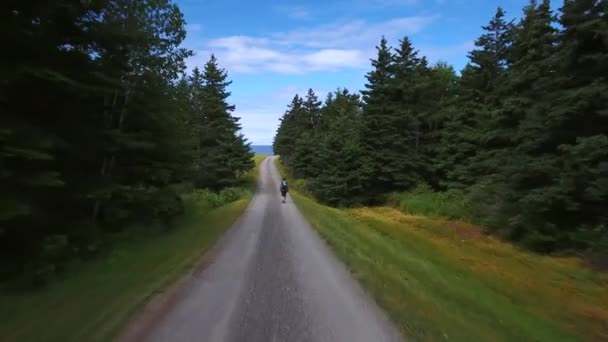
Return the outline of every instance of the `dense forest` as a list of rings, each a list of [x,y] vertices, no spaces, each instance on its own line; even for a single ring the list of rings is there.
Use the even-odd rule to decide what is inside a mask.
[[[178,7],[169,0],[92,0],[22,1],[3,1],[0,20],[2,46],[0,98],[0,280],[20,275],[43,279],[57,270],[64,260],[71,258],[86,258],[96,254],[107,235],[127,229],[134,222],[143,223],[157,221],[167,224],[184,210],[180,192],[195,187],[217,190],[235,183],[239,175],[253,168],[250,146],[240,132],[240,121],[231,114],[234,109],[227,101],[229,96],[227,75],[213,56],[203,67],[186,74],[185,60],[193,54],[180,46],[186,35],[184,18]]]
[[[383,203],[389,194],[422,188],[431,191],[463,194],[475,209],[477,220],[490,230],[537,251],[548,252],[575,250],[608,253],[608,2],[604,0],[565,0],[558,13],[552,13],[548,0],[538,2],[531,0],[519,21],[507,21],[503,10],[499,8],[468,55],[470,61],[459,75],[446,63],[429,64],[405,36],[394,49],[382,38],[361,96],[342,89],[328,95],[322,104],[311,90],[304,98],[296,95],[283,116],[272,147],[306,190],[325,203],[342,206]]]

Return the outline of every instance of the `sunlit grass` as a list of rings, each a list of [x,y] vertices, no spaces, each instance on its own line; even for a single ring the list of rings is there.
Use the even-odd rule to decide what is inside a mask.
[[[302,212],[380,305],[387,311],[407,337],[424,340],[493,341],[555,341],[608,340],[608,275],[595,273],[583,267],[577,259],[541,256],[520,250],[513,246],[483,234],[479,228],[471,224],[409,215],[392,208],[364,208],[349,210],[339,210],[323,206],[306,197],[291,193]]]

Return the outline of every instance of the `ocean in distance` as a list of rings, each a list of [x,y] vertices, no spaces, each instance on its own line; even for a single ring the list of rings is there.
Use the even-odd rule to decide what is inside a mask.
[[[251,150],[257,155],[274,155],[274,153],[273,149],[271,145],[251,145]]]

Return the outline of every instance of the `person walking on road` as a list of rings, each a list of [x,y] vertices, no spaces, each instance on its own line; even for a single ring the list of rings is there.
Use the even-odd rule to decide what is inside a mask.
[[[282,203],[286,203],[286,197],[288,190],[288,183],[286,179],[287,178],[283,178],[280,185],[280,191],[283,198],[283,199]]]

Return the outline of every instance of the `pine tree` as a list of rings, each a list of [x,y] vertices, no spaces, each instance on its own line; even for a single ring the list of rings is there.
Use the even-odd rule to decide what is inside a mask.
[[[2,274],[23,273],[38,278],[52,272],[56,263],[72,254],[85,255],[96,252],[105,230],[121,230],[134,220],[169,219],[180,212],[181,199],[169,189],[173,183],[190,181],[195,140],[190,124],[193,112],[185,82],[175,83],[185,67],[184,59],[192,54],[179,46],[185,35],[183,16],[176,5],[164,0],[81,2],[59,0],[55,2],[9,3],[6,11],[2,11],[0,24],[6,31],[4,46],[11,51],[3,55],[1,65],[5,81],[0,86],[0,126],[0,185],[3,190],[0,196],[0,242]]]
[[[493,204],[496,208],[495,218],[497,227],[508,230],[513,238],[518,239],[530,232],[529,225],[534,225],[538,232],[545,230],[547,237],[557,235],[549,232],[552,228],[546,227],[542,220],[531,221],[533,216],[532,211],[543,211],[547,209],[541,202],[531,206],[529,201],[538,201],[538,194],[531,189],[543,187],[555,171],[554,165],[547,159],[547,153],[551,153],[543,141],[546,134],[545,117],[551,106],[550,94],[555,70],[552,59],[555,53],[557,30],[552,26],[553,18],[548,0],[538,6],[534,0],[524,9],[524,17],[514,30],[514,40],[510,53],[513,62],[508,70],[503,76],[496,92],[500,96],[502,105],[493,111],[491,118],[486,123],[486,131],[484,135],[485,149],[480,159],[486,169],[493,173],[488,179],[494,188],[500,189],[501,199]],[[548,240],[541,242],[540,234],[536,234],[534,239],[541,249],[540,243],[551,244]]]
[[[400,47],[396,49],[393,58],[395,96],[392,104],[395,108],[394,139],[393,153],[399,162],[395,166],[394,186],[398,189],[409,189],[422,180],[423,174],[427,173],[429,167],[426,160],[427,139],[429,115],[426,101],[424,100],[426,88],[429,81],[430,74],[425,57],[419,58],[418,53],[407,36],[400,43]]]
[[[293,161],[294,149],[296,142],[299,138],[307,121],[307,116],[303,106],[303,99],[296,94],[291,102],[291,103],[281,119],[281,123],[274,138],[273,147],[275,153],[279,155],[281,159],[286,165],[291,166]]]
[[[327,101],[323,110],[323,116],[326,120],[327,125],[322,137],[318,137],[317,144],[319,151],[319,164],[318,175],[312,179],[311,190],[316,197],[329,204],[340,206],[349,206],[363,203],[369,199],[366,190],[370,175],[369,163],[366,158],[361,140],[361,117],[359,96],[350,93],[345,89],[339,89]]]
[[[321,101],[318,100],[318,98],[312,89],[309,89],[303,104],[303,108],[306,113],[309,117],[310,123],[310,127],[307,127],[307,130],[314,130],[317,126],[319,121]]]
[[[393,54],[384,38],[377,48],[378,56],[372,62],[373,70],[368,73],[362,111],[356,109],[355,101],[345,92],[329,93],[313,130],[302,99],[296,97],[282,120],[275,139],[275,148],[280,149],[297,175],[307,177],[310,191],[320,200],[333,205],[343,206],[377,201],[389,191],[407,189],[420,180],[447,190],[463,190],[481,215],[486,226],[537,251],[578,249],[606,255],[608,248],[608,216],[605,209],[608,205],[608,114],[608,84],[604,75],[608,75],[608,26],[605,1],[583,0],[565,0],[558,29],[548,1],[532,1],[525,7],[523,18],[516,24],[505,22],[505,12],[499,8],[482,35],[476,41],[477,48],[469,54],[470,62],[458,78],[450,67],[442,63],[429,67],[425,57],[419,57],[407,38]]]
[[[421,68],[422,76],[417,86],[420,94],[419,99],[419,108],[420,106],[419,118],[421,121],[422,134],[418,145],[421,158],[421,163],[422,167],[419,171],[420,176],[424,182],[430,185],[434,188],[441,188],[445,180],[445,175],[441,167],[443,161],[439,157],[442,148],[441,141],[445,126],[450,114],[454,111],[454,105],[458,89],[458,83],[459,79],[453,67],[444,62],[439,62],[429,68]]]
[[[373,70],[366,75],[368,83],[364,85],[366,89],[362,91],[364,104],[363,108],[362,137],[365,154],[371,164],[372,174],[371,180],[367,185],[367,192],[372,199],[394,189],[395,181],[404,183],[408,180],[400,179],[399,170],[404,165],[402,157],[397,155],[398,149],[394,140],[398,138],[400,128],[394,102],[394,80],[393,57],[386,39],[383,37],[377,49],[377,58],[372,61]],[[407,184],[399,184],[403,186]]]
[[[496,13],[488,25],[483,27],[486,32],[475,41],[475,45],[479,48],[469,53],[470,63],[463,69],[458,88],[458,95],[447,109],[445,115],[446,120],[441,139],[438,155],[440,172],[445,174],[444,186],[460,188],[470,186],[489,173],[483,166],[483,158],[479,157],[485,152],[483,134],[487,129],[486,125],[491,115],[491,111],[500,105],[500,100],[495,93],[497,85],[502,76],[511,62],[509,54],[512,40],[513,28],[511,23],[504,21],[505,12],[499,7]]]
[[[210,59],[205,65],[201,78],[200,95],[201,112],[199,112],[202,129],[199,136],[200,142],[200,166],[197,177],[197,186],[218,189],[233,184],[237,175],[250,170],[253,166],[253,155],[243,137],[238,134],[240,128],[239,119],[231,115],[235,108],[226,102],[231,93],[226,90],[232,82],[227,80],[227,74],[225,70],[220,68],[216,58],[212,55]]]
[[[311,131],[305,131],[295,142],[292,148],[293,152],[292,165],[291,169],[295,177],[307,179],[317,175],[320,166],[318,160],[318,152],[316,146],[316,141],[321,135]]]
[[[608,254],[608,216],[605,209],[608,205],[608,111],[608,59],[608,4],[604,1],[575,1],[567,0],[561,10],[560,24],[563,28],[558,38],[559,50],[551,61],[555,68],[551,81],[555,90],[547,100],[551,105],[543,121],[544,127],[543,134],[535,139],[530,147],[551,152],[546,165],[540,165],[550,176],[532,191],[536,196],[526,200],[524,204],[533,205],[524,212],[526,221],[543,221],[541,235],[553,234],[554,246],[561,248],[568,245],[578,248],[593,248],[595,253]],[[554,169],[546,171],[549,166]]]
[[[297,128],[295,135],[297,137],[292,148],[292,156],[291,169],[295,177],[308,178],[314,176],[318,167],[317,157],[318,153],[314,146],[315,142],[319,135],[317,130],[320,118],[321,104],[313,90],[309,89],[305,98],[302,104],[302,117],[294,121]]]

